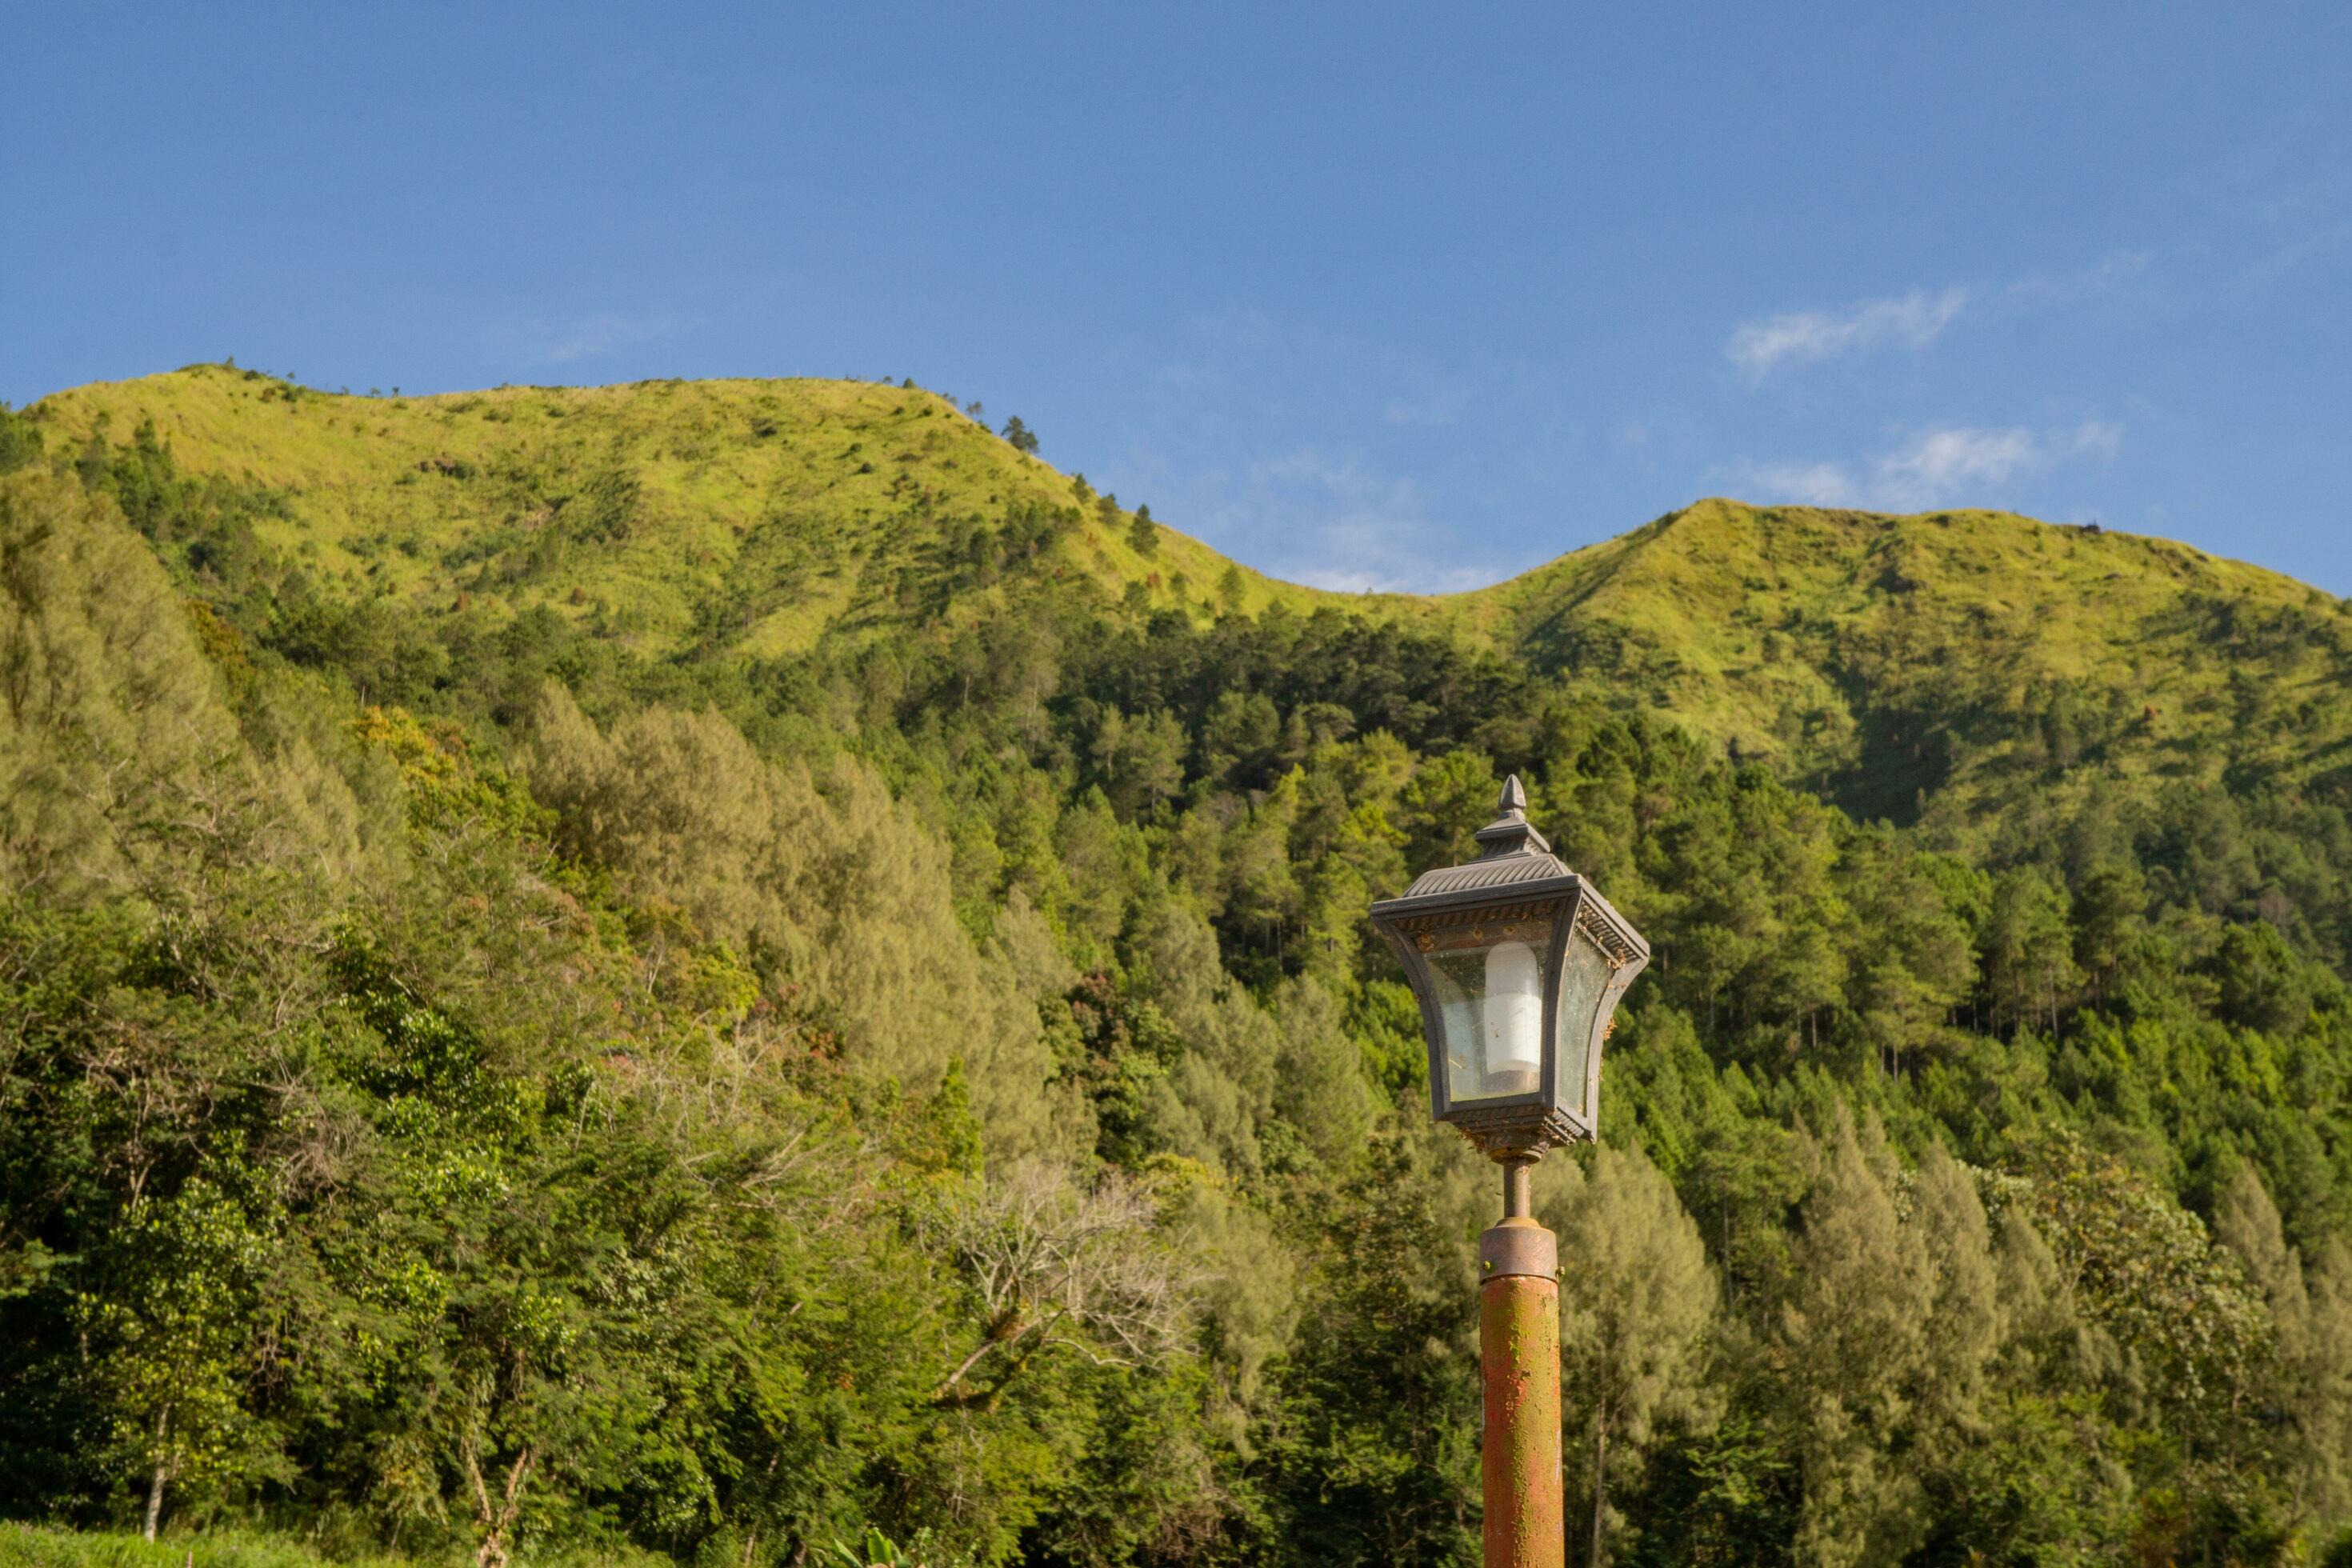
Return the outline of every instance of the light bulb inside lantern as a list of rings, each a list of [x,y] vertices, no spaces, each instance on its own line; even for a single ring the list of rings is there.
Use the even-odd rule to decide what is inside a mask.
[[[1535,1073],[1540,1066],[1542,1006],[1539,963],[1531,947],[1518,942],[1506,942],[1492,948],[1486,956],[1484,1011],[1486,1073]]]

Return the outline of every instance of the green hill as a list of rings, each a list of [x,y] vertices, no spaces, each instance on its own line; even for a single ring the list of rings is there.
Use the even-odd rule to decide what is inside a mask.
[[[1708,500],[1465,599],[1465,618],[1492,625],[1538,668],[1561,668],[1664,711],[1740,756],[1769,762],[1868,815],[1911,820],[1927,798],[1953,790],[1940,824],[1958,834],[2016,799],[2020,787],[2067,773],[2092,752],[2106,777],[2210,786],[2226,763],[2291,787],[2316,780],[2341,793],[2352,730],[2352,605],[2273,573],[2164,541],[1974,510],[1898,517]]]
[[[1054,533],[1050,565],[1136,610],[1334,612],[1505,654],[1605,700],[1663,714],[1737,757],[1762,761],[1865,816],[1910,822],[1943,797],[1932,821],[1954,843],[2095,753],[2101,776],[2132,786],[2211,785],[2223,764],[2288,788],[2352,789],[2352,605],[2285,577],[2168,542],[1975,510],[1899,517],[1708,500],[1489,588],[1436,597],[1330,594],[1271,581],[1164,525],[1139,550],[1133,515],[995,437],[945,399],[920,389],[833,381],[669,382],[385,398],[328,395],[223,366],[61,392],[28,411],[63,450],[149,427],[182,471],[265,489],[254,537],[351,595],[377,599],[413,621],[540,606],[644,656],[779,658],[881,626],[921,626],[937,637],[975,622],[1004,596],[981,562],[1027,529]]]
[[[1201,601],[1218,591],[1230,563],[1168,529],[1149,560],[1129,540],[1132,521],[927,390],[835,380],[666,382],[593,389],[511,387],[479,393],[389,398],[324,394],[248,371],[204,364],[132,382],[90,385],[42,400],[27,412],[69,450],[100,432],[121,443],[145,424],[185,473],[264,486],[287,504],[255,525],[259,542],[350,587],[429,615],[462,593],[517,610],[541,604],[608,626],[635,648],[667,652],[723,615],[728,648],[760,656],[804,649],[824,628],[900,616],[900,579],[935,557],[958,526],[1028,508],[1076,510],[1078,528],[1062,565],[1117,590],[1142,581],[1157,604],[1175,602],[1178,579]],[[1242,569],[1238,598],[1246,608],[1316,597]]]
[[[0,1552],[37,1560],[823,1563],[880,1530],[935,1568],[1449,1568],[1478,1550],[1475,1237],[1497,1209],[1493,1171],[1429,1123],[1417,1007],[1363,918],[1370,900],[1465,851],[1510,773],[1550,839],[1652,942],[1607,1050],[1601,1137],[1538,1168],[1536,1211],[1561,1235],[1568,1489],[1575,1532],[1613,1563],[2336,1563],[2352,1552],[2352,822],[2346,606],[2280,577],[2166,543],[1977,512],[1892,518],[1707,500],[1484,591],[1437,597],[1336,595],[1267,581],[1034,461],[929,393],[853,382],[675,384],[406,398],[331,396],[221,365],[62,394],[0,419]]]

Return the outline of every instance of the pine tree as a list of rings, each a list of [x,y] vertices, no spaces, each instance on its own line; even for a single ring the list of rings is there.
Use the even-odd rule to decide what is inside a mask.
[[[1129,525],[1128,542],[1135,552],[1148,560],[1157,557],[1160,548],[1160,535],[1158,527],[1151,519],[1148,505],[1138,507]]]
[[[1924,1379],[1932,1364],[1937,1271],[1919,1228],[1902,1223],[1882,1134],[1871,1128],[1867,1142],[1842,1109],[1815,1186],[1804,1204],[1802,1234],[1793,1249],[1791,1287],[1775,1336],[1790,1367],[1784,1419],[1801,1468],[1805,1500],[1795,1545],[1801,1559],[1832,1568],[1898,1561],[1916,1542],[1923,1530],[1921,1478],[1890,1458],[1913,1429]]]
[[[2291,1425],[2287,1446],[2295,1514],[2307,1518],[2339,1519],[2352,1501],[2352,1317],[2341,1246],[2332,1243],[2317,1270],[2306,1270],[2301,1254],[2286,1242],[2278,1211],[2254,1166],[2241,1162],[2217,1198],[2213,1224],[2214,1239],[2236,1253],[2268,1305],[2275,1331],[2275,1357],[2256,1377],[2251,1396],[2284,1412]]]
[[[1651,1448],[1665,1428],[1703,1429],[1719,1403],[1706,1381],[1706,1353],[1717,1304],[1717,1288],[1696,1226],[1667,1179],[1635,1149],[1604,1144],[1594,1152],[1591,1174],[1563,1200],[1558,1226],[1562,1258],[1562,1376],[1570,1428],[1563,1438],[1572,1470],[1582,1470],[1589,1496],[1590,1565],[1609,1562],[1608,1535],[1622,1524],[1608,1503],[1612,1477],[1629,1485],[1638,1480]]]
[[[1342,1167],[1360,1150],[1372,1124],[1375,1107],[1360,1066],[1360,1051],[1349,1035],[1338,1000],[1318,982],[1303,975],[1284,983],[1273,1010],[1283,1038],[1276,1076],[1276,1108],[1327,1165]]]
[[[2066,890],[2038,867],[2021,867],[2003,874],[1995,884],[1986,945],[1986,978],[2000,1014],[2011,1022],[2043,1025],[2053,1037],[2058,1032],[2060,1013],[2080,979],[2069,922],[2071,905]]]

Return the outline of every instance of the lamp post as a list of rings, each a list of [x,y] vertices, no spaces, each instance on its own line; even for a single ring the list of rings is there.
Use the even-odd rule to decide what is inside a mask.
[[[1648,943],[1583,878],[1566,868],[1526,817],[1526,793],[1515,775],[1503,784],[1498,818],[1477,832],[1478,859],[1423,873],[1402,896],[1373,904],[1370,918],[1402,963],[1420,1004],[1428,1051],[1433,1112],[1504,1168],[1504,1218],[1480,1237],[1481,1340],[1485,1419],[1482,1456],[1485,1568],[1564,1568],[1557,1239],[1531,1215],[1531,1169],[1549,1148],[1595,1136],[1602,1047],[1618,1001],[1649,958]]]

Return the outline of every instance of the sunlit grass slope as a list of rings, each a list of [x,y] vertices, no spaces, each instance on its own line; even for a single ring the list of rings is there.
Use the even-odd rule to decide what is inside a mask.
[[[1487,590],[1441,602],[1445,614],[1534,659],[1666,710],[1728,748],[1839,785],[1838,793],[1875,815],[1909,816],[1917,794],[2026,761],[2064,767],[2095,748],[2110,774],[2196,777],[2219,761],[2293,782],[2343,770],[2352,719],[2352,605],[2282,575],[2170,542],[1973,510],[1897,517],[1709,500]]]
[[[223,365],[58,393],[36,410],[57,452],[102,432],[118,444],[150,421],[183,470],[270,487],[286,503],[261,525],[265,542],[358,595],[383,595],[419,612],[543,605],[646,653],[782,656],[873,626],[966,622],[987,612],[994,592],[961,577],[944,597],[910,588],[924,564],[953,554],[958,531],[1024,506],[1076,510],[1050,559],[1139,609],[1339,611],[1438,629],[1677,720],[1737,755],[1767,761],[1866,815],[1912,820],[1935,798],[1959,819],[2015,805],[2021,779],[2058,779],[2086,756],[2109,779],[2210,783],[2217,766],[2339,790],[2352,778],[2352,605],[2283,576],[2168,542],[1975,510],[1899,517],[1709,500],[1486,589],[1437,597],[1328,593],[1269,580],[1166,526],[1140,551],[1133,517],[923,389],[854,381],[669,381],[588,389],[525,388],[417,397],[331,395]]]
[[[1141,582],[1155,603],[1206,605],[1222,591],[1249,610],[1319,596],[1241,568],[1228,584],[1228,562],[1197,542],[1163,527],[1150,558],[1133,546],[1131,511],[1107,512],[1069,478],[1005,443],[940,396],[920,389],[853,381],[667,381],[591,389],[511,387],[479,393],[390,398],[319,393],[246,370],[200,365],[136,381],[85,386],[43,401],[38,414],[68,448],[97,430],[121,443],[150,420],[183,470],[265,484],[287,494],[289,515],[263,526],[263,541],[357,588],[432,605],[457,593],[595,614],[649,652],[687,637],[701,602],[749,593],[755,612],[735,637],[746,652],[780,653],[804,646],[828,626],[886,611],[899,568],[958,518],[994,518],[1019,502],[1083,509],[1070,564],[1117,590]],[[593,519],[626,499],[628,517]]]

